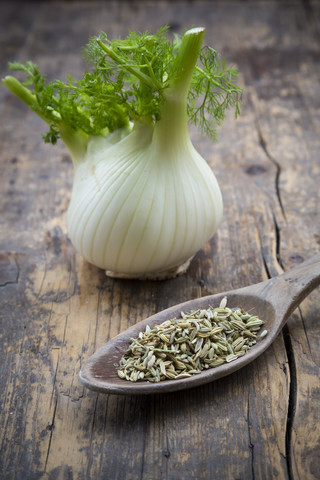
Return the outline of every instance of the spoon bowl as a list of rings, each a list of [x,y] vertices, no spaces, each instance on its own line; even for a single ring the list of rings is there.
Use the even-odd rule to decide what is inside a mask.
[[[176,305],[160,312],[136,324],[118,335],[104,345],[91,356],[80,371],[80,378],[83,384],[92,390],[104,393],[123,394],[147,394],[177,391],[198,386],[226,376],[247,365],[259,356],[272,344],[291,314],[307,295],[320,284],[320,253],[290,271],[266,281],[238,289],[195,299]],[[179,313],[219,306],[220,301],[227,296],[227,305],[231,308],[239,307],[261,318],[264,322],[262,329],[268,331],[268,335],[262,338],[257,337],[257,343],[246,354],[234,361],[214,368],[210,368],[190,377],[177,380],[166,380],[155,383],[146,381],[132,382],[119,378],[117,372],[118,366],[121,358],[129,346],[130,338],[137,338],[140,332],[144,332],[147,325],[151,328],[169,319],[181,317]]]

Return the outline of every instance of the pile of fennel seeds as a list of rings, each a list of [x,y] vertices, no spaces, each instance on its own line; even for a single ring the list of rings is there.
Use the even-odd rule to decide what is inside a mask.
[[[131,338],[129,347],[120,361],[118,372],[120,378],[134,382],[141,381],[158,382],[164,380],[176,380],[190,377],[197,374],[206,369],[217,367],[226,362],[231,362],[244,355],[256,342],[257,334],[264,322],[256,316],[249,313],[240,308],[227,308],[227,297],[223,297],[219,307],[214,308],[210,307],[206,310],[198,310],[187,313],[181,312],[181,318],[174,318],[157,325],[152,330],[148,325],[144,332],[140,332],[139,337],[135,339]],[[265,329],[259,336],[263,337],[268,333]]]

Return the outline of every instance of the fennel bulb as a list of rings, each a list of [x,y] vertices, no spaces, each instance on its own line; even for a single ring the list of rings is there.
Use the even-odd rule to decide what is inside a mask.
[[[238,114],[240,89],[230,81],[238,72],[220,63],[214,49],[201,50],[204,28],[193,28],[171,43],[163,37],[167,29],[160,30],[157,35],[131,33],[126,40],[109,41],[105,35],[92,39],[87,48],[87,58],[95,65],[93,73],[86,72],[83,80],[74,83],[69,79],[66,84],[56,81],[45,87],[43,78],[34,64],[11,64],[11,68],[25,71],[34,84],[33,92],[13,77],[6,77],[3,81],[8,88],[26,103],[51,126],[45,140],[55,143],[59,136],[68,148],[74,164],[74,180],[71,200],[67,215],[68,232],[72,243],[87,261],[105,270],[107,275],[128,278],[169,278],[185,271],[194,255],[214,234],[222,218],[223,205],[220,189],[212,170],[192,145],[188,130],[188,119],[192,120],[211,136],[215,134],[213,120],[219,124],[228,106],[234,106]],[[202,69],[196,64],[200,53]]]

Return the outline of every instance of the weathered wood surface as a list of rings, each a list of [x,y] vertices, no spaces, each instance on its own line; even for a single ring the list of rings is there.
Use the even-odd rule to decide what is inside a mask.
[[[253,364],[223,379],[194,390],[146,397],[102,395],[84,389],[77,376],[82,363],[106,340],[139,320],[169,306],[188,299],[260,281],[288,269],[319,251],[320,239],[320,51],[320,2],[177,2],[155,1],[49,3],[9,2],[0,4],[1,76],[7,74],[6,61],[33,59],[50,78],[80,73],[83,66],[79,52],[90,36],[104,29],[111,36],[125,35],[128,29],[153,30],[169,22],[177,32],[191,25],[206,25],[206,41],[239,67],[245,91],[241,118],[228,118],[220,132],[219,142],[214,145],[192,130],[193,141],[214,170],[222,189],[225,205],[224,220],[215,238],[199,252],[185,276],[160,283],[113,280],[82,260],[69,242],[65,219],[72,183],[72,164],[63,146],[44,146],[40,135],[46,130],[39,118],[1,87],[1,120],[0,179],[1,185],[0,330],[0,477],[4,479],[110,479],[118,480],[243,479],[320,479],[319,288],[302,304],[271,348]]]

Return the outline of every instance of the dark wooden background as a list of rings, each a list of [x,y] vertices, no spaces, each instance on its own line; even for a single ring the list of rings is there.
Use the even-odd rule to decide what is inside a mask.
[[[224,220],[215,237],[198,253],[184,277],[158,283],[106,279],[103,272],[83,261],[69,242],[65,219],[72,186],[73,167],[64,145],[53,147],[43,144],[41,136],[46,130],[42,122],[4,88],[0,87],[0,296],[0,479],[221,480],[320,479],[319,430],[320,300],[317,288],[292,316],[273,346],[251,365],[226,378],[199,388],[176,393],[142,397],[97,394],[82,387],[78,377],[81,364],[106,340],[146,316],[184,300],[258,282],[290,268],[319,251],[320,237],[320,3],[315,1],[238,1],[125,1],[27,2],[0,2],[0,76],[7,75],[7,60],[34,60],[50,78],[64,78],[67,73],[77,76],[82,70],[81,49],[91,36],[104,29],[110,37],[126,35],[129,29],[154,31],[166,23],[179,32],[192,25],[206,26],[206,40],[241,71],[240,83],[245,87],[242,114],[236,122],[230,114],[220,131],[219,141],[213,144],[191,128],[192,140],[216,174],[222,190],[225,207]]]

